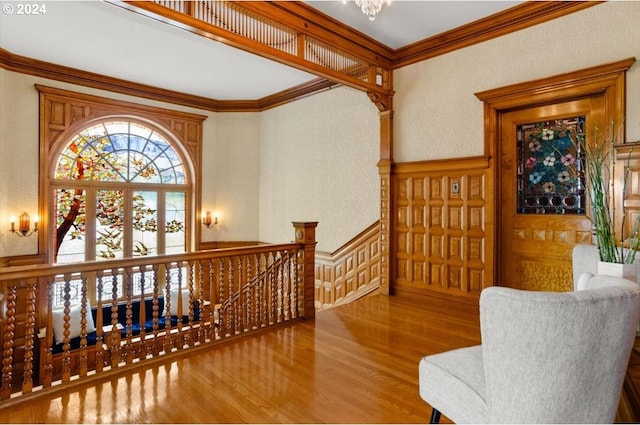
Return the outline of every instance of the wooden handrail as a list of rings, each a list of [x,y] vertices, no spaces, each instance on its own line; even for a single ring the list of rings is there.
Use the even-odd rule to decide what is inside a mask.
[[[214,343],[293,320],[313,317],[315,234],[316,223],[294,223],[296,242],[292,243],[221,249],[180,254],[81,263],[6,267],[0,269],[0,294],[2,361],[0,403],[40,390],[50,388],[57,382],[67,385],[84,382],[102,374],[184,350]]]

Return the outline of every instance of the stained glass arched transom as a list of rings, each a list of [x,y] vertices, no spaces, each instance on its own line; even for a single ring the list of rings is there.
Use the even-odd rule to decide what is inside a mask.
[[[58,161],[55,175],[55,179],[125,182],[176,184],[185,184],[184,168],[179,156],[168,141],[163,136],[149,128],[134,122],[106,122],[85,129],[74,138],[62,152]]]

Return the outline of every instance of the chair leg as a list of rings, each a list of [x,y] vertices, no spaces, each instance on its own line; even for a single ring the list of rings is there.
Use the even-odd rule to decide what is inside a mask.
[[[432,408],[432,411],[430,421],[429,423],[432,424],[438,424],[440,420],[441,414],[442,413],[437,410],[438,409]]]

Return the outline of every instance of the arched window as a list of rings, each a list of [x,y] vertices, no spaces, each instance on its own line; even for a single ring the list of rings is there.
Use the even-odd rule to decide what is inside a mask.
[[[202,163],[202,132],[205,116],[37,85],[40,96],[40,170],[48,170],[40,175],[40,204],[41,229],[38,233],[38,247],[44,261],[65,263],[178,253],[196,249],[201,235],[194,228],[196,212],[200,210],[201,194],[196,191]],[[134,273],[134,295],[149,293],[151,278],[144,273]],[[108,293],[124,296],[122,280],[103,286],[102,300]],[[81,279],[73,277],[71,284],[71,304],[79,302]],[[62,288],[65,284],[61,281],[54,286],[53,307],[63,306]],[[95,280],[90,276],[87,282],[89,298],[95,301],[99,295]],[[166,273],[179,273],[181,269],[175,268]]]
[[[150,125],[131,120],[109,120],[93,124],[74,135],[59,152],[50,185],[55,195],[54,218],[56,226],[54,260],[59,263],[185,252],[186,248],[185,228],[187,221],[187,201],[191,188],[181,156],[164,135]]]

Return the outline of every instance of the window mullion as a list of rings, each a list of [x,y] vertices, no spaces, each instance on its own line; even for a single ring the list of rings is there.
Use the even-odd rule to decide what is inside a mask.
[[[166,216],[166,193],[163,191],[158,191],[157,194],[158,209],[157,228],[157,240],[158,254],[161,255],[166,253],[166,240],[165,236]]]
[[[129,189],[123,189],[124,204],[125,206],[123,224],[123,254],[125,258],[133,256],[133,216],[134,212],[133,203],[133,191]]]
[[[85,189],[85,257],[88,262],[96,259],[96,201],[97,203],[96,195],[96,191],[95,187],[86,187]]]

